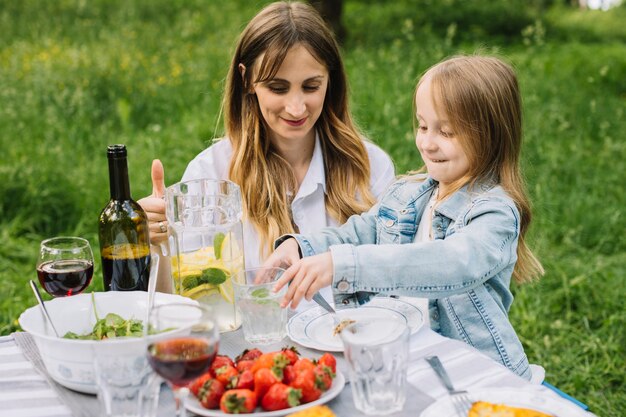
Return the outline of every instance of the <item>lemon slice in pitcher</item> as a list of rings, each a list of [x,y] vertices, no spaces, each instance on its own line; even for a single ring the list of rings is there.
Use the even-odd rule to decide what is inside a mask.
[[[219,285],[219,292],[223,299],[230,304],[234,304],[234,290],[231,279],[227,280],[223,283]]]
[[[242,253],[237,243],[237,242],[232,233],[227,233],[224,237],[221,243],[221,251],[220,249],[221,258],[224,263],[232,262],[243,256]]]
[[[194,299],[197,299],[201,297],[219,293],[215,286],[210,284],[202,284],[198,286],[188,290],[183,290],[181,295]]]

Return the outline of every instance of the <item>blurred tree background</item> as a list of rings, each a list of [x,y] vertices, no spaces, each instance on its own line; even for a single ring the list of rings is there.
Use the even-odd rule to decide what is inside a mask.
[[[523,95],[525,137],[523,166],[535,208],[529,241],[546,268],[546,276],[535,284],[513,287],[516,298],[510,314],[531,361],[545,366],[548,381],[590,405],[599,416],[625,416],[626,314],[622,297],[626,292],[625,188],[626,133],[626,4],[610,7],[602,0],[346,0],[330,3],[341,10],[339,33],[350,82],[352,111],[368,137],[390,153],[400,174],[422,165],[413,141],[412,96],[419,73],[443,58],[460,53],[486,53],[500,56],[516,67]],[[35,303],[27,283],[33,277],[40,240],[57,235],[77,235],[88,238],[97,253],[97,216],[108,199],[107,144],[127,144],[132,192],[137,199],[151,192],[150,163],[156,157],[164,162],[167,185],[179,180],[188,161],[223,133],[219,104],[229,61],[237,36],[247,21],[268,1],[150,0],[0,0],[0,271],[4,294],[0,299],[0,335],[19,330],[18,314]],[[102,290],[100,262],[96,254],[96,272],[89,290]]]

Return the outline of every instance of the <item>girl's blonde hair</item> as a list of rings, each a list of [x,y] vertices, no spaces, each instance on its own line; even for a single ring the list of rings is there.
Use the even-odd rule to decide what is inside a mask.
[[[375,201],[370,189],[370,167],[368,154],[362,138],[352,120],[348,107],[348,90],[346,77],[338,46],[331,32],[314,8],[306,4],[297,2],[276,2],[267,6],[252,19],[241,34],[229,70],[223,104],[226,133],[234,149],[229,172],[230,179],[241,186],[245,217],[254,225],[261,238],[260,253],[262,257],[271,252],[273,241],[282,234],[293,233],[295,229],[290,208],[297,182],[290,166],[276,151],[270,142],[268,128],[261,114],[256,95],[251,93],[252,84],[269,80],[275,76],[289,50],[297,45],[301,45],[328,69],[329,81],[322,112],[315,126],[320,139],[324,162],[326,178],[325,206],[330,215],[341,224],[351,215],[367,210]],[[239,68],[241,63],[247,69],[242,76]]]
[[[519,163],[522,139],[522,107],[517,78],[512,67],[496,57],[474,56],[457,56],[448,59],[428,69],[421,78],[416,88],[426,79],[430,79],[434,102],[438,113],[445,114],[468,158],[470,167],[466,176],[453,185],[451,193],[468,183],[470,187],[480,180],[494,180],[501,185],[514,201],[521,215],[520,230],[517,251],[518,258],[513,274],[514,280],[518,283],[531,281],[544,273],[543,267],[526,244],[525,236],[531,221],[531,209]]]

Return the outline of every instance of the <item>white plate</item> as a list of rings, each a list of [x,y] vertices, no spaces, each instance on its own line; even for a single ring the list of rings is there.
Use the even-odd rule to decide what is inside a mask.
[[[548,391],[542,390],[525,390],[509,388],[502,389],[491,389],[469,390],[469,396],[472,401],[476,401],[481,400],[496,404],[504,404],[514,407],[528,408],[534,410],[540,411],[555,417],[588,417],[594,415],[586,412],[575,404]],[[420,417],[450,417],[457,416],[456,411],[450,400],[450,396],[444,396],[431,405],[420,414]]]
[[[242,414],[245,415],[252,415],[260,417],[277,417],[282,416],[312,407],[313,406],[323,404],[335,398],[341,391],[344,387],[345,383],[345,378],[341,372],[337,369],[336,376],[333,380],[331,388],[327,391],[317,400],[291,408],[273,411],[259,411],[249,414]],[[221,417],[230,416],[233,414],[227,414],[218,409],[218,410],[205,409],[193,395],[190,395],[186,401],[186,409],[200,416],[213,417]]]
[[[338,335],[333,335],[334,323],[330,314],[318,306],[298,313],[289,320],[287,326],[287,335],[295,342],[303,346],[323,351],[336,352],[343,352],[343,345]],[[424,323],[422,312],[414,305],[394,298],[384,297],[375,297],[370,302],[357,308],[338,310],[337,314],[340,319],[349,318],[358,322],[374,318],[388,317],[393,320],[398,314],[405,320],[409,327],[411,333],[415,333]]]

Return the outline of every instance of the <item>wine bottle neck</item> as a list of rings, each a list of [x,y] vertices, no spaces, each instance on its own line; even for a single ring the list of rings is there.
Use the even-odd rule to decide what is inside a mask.
[[[110,195],[113,200],[130,200],[131,198],[130,187],[129,182],[127,161],[126,157],[109,157],[108,161],[109,165]]]

